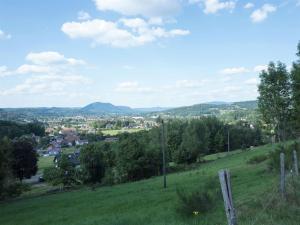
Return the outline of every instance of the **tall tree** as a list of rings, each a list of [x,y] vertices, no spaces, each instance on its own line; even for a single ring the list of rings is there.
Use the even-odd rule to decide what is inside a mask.
[[[106,144],[101,144],[101,145],[94,143],[96,144],[91,144],[84,147],[81,152],[80,159],[81,164],[87,174],[87,182],[93,183],[94,184],[98,182],[101,182],[101,180],[104,176],[105,172],[105,166],[104,151],[106,152],[110,151],[105,149],[110,147]]]
[[[32,143],[24,138],[21,138],[13,143],[12,156],[12,169],[14,176],[20,180],[21,181],[25,178],[29,178],[37,173],[37,162],[38,161],[36,152],[33,148],[33,147]]]
[[[10,178],[11,178],[11,168],[10,170],[11,159],[10,155],[12,148],[11,142],[7,138],[3,138],[5,139],[0,140],[0,199],[2,199],[3,198],[5,194],[4,193],[8,187],[8,183]]]
[[[293,63],[292,72],[291,70],[292,88],[292,92],[293,112],[293,117],[296,130],[299,135],[300,131],[300,41],[298,44],[297,52],[298,60]]]
[[[285,140],[286,136],[287,126],[290,119],[291,107],[291,89],[290,76],[284,64],[279,61],[276,66],[275,63],[271,62],[268,67],[268,69],[261,72],[260,76],[261,82],[258,89],[260,95],[258,99],[258,105],[263,119],[266,124],[270,126],[272,130],[274,130],[276,136],[279,141]]]

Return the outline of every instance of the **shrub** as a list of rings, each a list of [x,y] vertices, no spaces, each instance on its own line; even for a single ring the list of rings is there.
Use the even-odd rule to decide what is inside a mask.
[[[191,191],[193,192],[183,189],[177,189],[177,194],[179,201],[176,209],[178,213],[182,215],[183,216],[191,216],[200,214],[205,213],[211,210],[215,207],[218,200],[221,199],[220,190],[220,189],[217,178],[209,178],[206,184],[201,188],[200,188],[196,191]]]
[[[286,146],[280,145],[282,146],[278,146],[276,150],[272,151],[269,155],[270,160],[269,163],[269,168],[270,170],[279,171],[280,167],[280,154],[281,152],[285,153],[285,168],[289,170],[291,170],[293,167],[293,151],[296,150],[299,157],[300,150],[300,146],[298,142],[294,142],[294,144]]]
[[[53,185],[57,185],[61,183],[61,182],[60,178],[61,174],[59,169],[55,167],[49,167],[51,168],[47,168],[44,170],[43,177],[45,180],[47,182]]]
[[[268,158],[268,156],[266,155],[256,155],[258,156],[254,156],[247,161],[248,164],[258,164],[262,162],[267,160]]]

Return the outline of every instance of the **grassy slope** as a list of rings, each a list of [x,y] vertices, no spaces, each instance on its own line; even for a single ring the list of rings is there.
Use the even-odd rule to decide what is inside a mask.
[[[208,224],[217,225],[226,224],[226,219],[222,203],[214,210],[206,214],[201,214],[193,219],[183,219],[176,214],[175,207],[177,202],[176,187],[185,187],[191,190],[195,189],[205,182],[208,176],[216,176],[219,169],[229,168],[232,174],[233,194],[235,205],[238,211],[250,202],[254,198],[267,191],[269,187],[277,181],[277,176],[265,172],[266,166],[266,162],[255,165],[249,165],[245,162],[254,155],[264,154],[271,150],[271,146],[265,146],[253,150],[228,156],[209,163],[203,164],[196,170],[174,174],[168,176],[168,187],[165,191],[162,187],[162,178],[158,177],[133,183],[118,185],[111,187],[107,187],[99,188],[94,191],[87,188],[75,191],[31,198],[0,204],[0,224],[18,225],[22,224],[31,225],[49,225],[53,224],[58,225],[66,225],[70,224],[79,225],[114,224],[118,225],[133,224],[151,224],[155,225],[170,224]],[[266,223],[259,222],[259,218],[255,224],[269,224],[296,225],[295,218],[288,221],[285,219],[273,221],[271,220]],[[253,218],[245,217],[245,214],[240,216],[239,224],[253,224]],[[259,208],[253,208],[250,214],[265,217],[268,215],[260,215],[261,211]]]

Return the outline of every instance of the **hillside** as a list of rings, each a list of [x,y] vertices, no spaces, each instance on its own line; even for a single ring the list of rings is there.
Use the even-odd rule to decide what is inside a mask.
[[[220,116],[225,113],[230,113],[234,112],[247,114],[253,112],[257,107],[257,101],[247,101],[245,102],[228,103],[222,102],[213,102],[182,107],[176,108],[164,108],[160,107],[146,108],[131,108],[127,106],[116,106],[110,103],[95,102],[81,108],[76,107],[72,108],[64,107],[48,107],[26,108],[4,108],[0,109],[0,117],[9,120],[19,119],[24,118],[24,119],[47,116],[66,116],[91,115],[109,115],[113,114],[122,115],[147,115],[151,116],[155,114],[159,114],[173,116],[181,116],[185,117],[194,116],[200,116],[207,115]]]
[[[125,106],[116,106],[110,103],[106,103],[97,102],[93,103],[92,103],[82,108],[81,108],[80,112],[85,113],[99,114],[106,113],[116,113],[121,114],[132,113],[133,111],[134,110],[129,107]]]
[[[229,103],[219,102],[221,103],[216,102],[200,104],[198,104],[190,106],[175,108],[168,110],[164,111],[163,113],[167,115],[174,116],[220,116],[225,113],[238,112],[236,113],[243,112],[248,112],[250,113],[256,109],[257,109],[257,101],[246,101],[244,102],[239,102]]]
[[[168,187],[165,191],[162,187],[162,177],[157,177],[142,181],[108,187],[98,188],[94,191],[88,188],[62,193],[36,197],[29,197],[0,204],[0,225],[18,225],[22,224],[31,225],[93,225],[97,224],[106,225],[135,225],[146,224],[155,225],[172,224],[179,225],[189,224],[210,225],[220,225],[227,224],[222,200],[215,209],[205,214],[201,212],[193,218],[180,217],[176,212],[177,199],[176,190],[183,187],[190,191],[196,190],[207,181],[209,177],[216,176],[220,169],[227,168],[231,170],[234,203],[237,210],[239,225],[253,224],[266,225],[298,225],[300,220],[299,214],[285,215],[286,211],[272,211],[273,207],[266,211],[265,206],[257,203],[257,198],[267,198],[268,193],[278,187],[278,175],[267,171],[267,162],[251,165],[246,163],[251,157],[259,155],[266,155],[272,148],[268,145],[244,152],[237,151],[228,156],[224,154],[206,157],[209,159],[218,159],[202,165],[195,170],[168,175],[167,181]]]

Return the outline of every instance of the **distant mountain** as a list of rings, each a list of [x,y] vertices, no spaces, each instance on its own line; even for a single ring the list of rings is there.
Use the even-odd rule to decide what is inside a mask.
[[[225,105],[232,104],[232,103],[220,101],[214,101],[210,102],[202,103],[204,104],[217,105]]]
[[[165,111],[171,109],[171,107],[151,107],[149,108],[134,108],[135,111],[148,113],[149,112],[160,112]]]
[[[234,117],[247,115],[255,113],[255,109],[257,109],[257,101],[245,101],[243,102],[236,102],[232,103],[222,102],[212,102],[176,108],[152,107],[154,108],[132,108],[125,106],[116,106],[110,103],[95,102],[88,105],[82,108],[45,107],[29,108],[6,108],[0,109],[0,118],[6,119],[8,120],[18,118],[16,119],[22,120],[30,118],[31,119],[35,119],[39,116],[66,116],[93,115],[108,115],[112,114],[116,115],[136,115],[151,116],[159,114],[161,115],[190,117],[191,116],[221,116],[230,113],[235,113]]]
[[[172,116],[204,116],[202,115],[209,116],[216,116],[220,115],[225,112],[234,111],[255,110],[257,107],[257,102],[255,99],[254,101],[236,102],[233,103],[217,102],[198,104],[195,105],[176,108],[164,111],[163,113]]]
[[[85,113],[91,113],[95,114],[100,113],[113,113],[122,114],[131,113],[135,111],[129,107],[125,106],[116,106],[110,103],[106,103],[96,102],[94,103],[92,103],[82,108],[81,108],[80,112]]]

